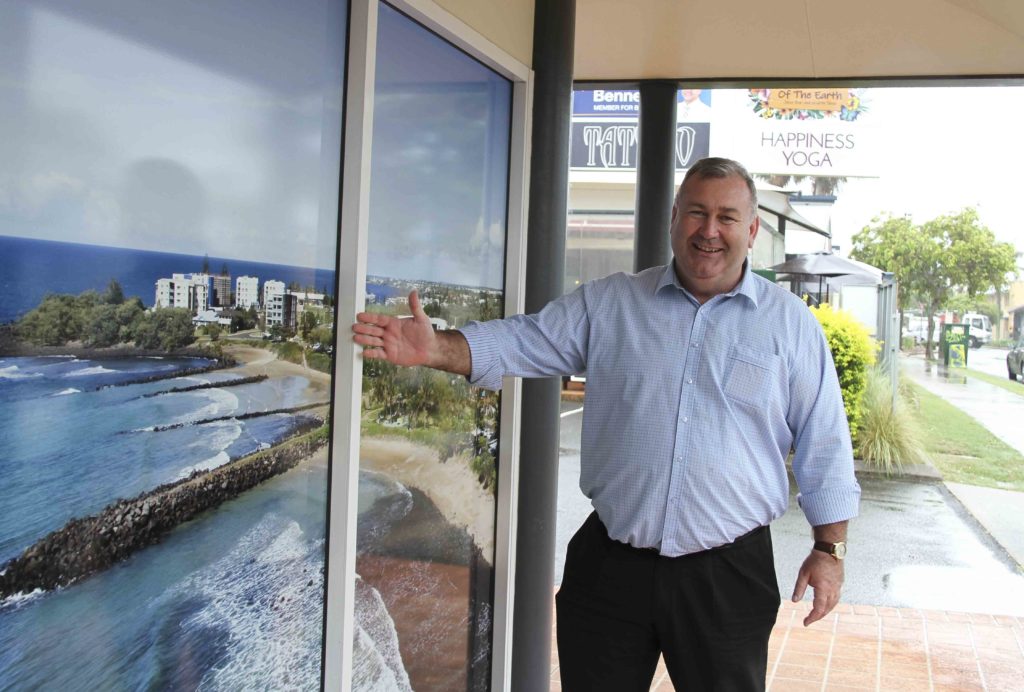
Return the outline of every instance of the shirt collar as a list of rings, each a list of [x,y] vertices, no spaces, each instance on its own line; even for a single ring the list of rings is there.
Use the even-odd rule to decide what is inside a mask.
[[[755,276],[750,269],[749,259],[744,262],[741,281],[730,291],[724,294],[727,298],[739,295],[745,296],[756,309],[758,305],[758,295]],[[674,261],[670,261],[665,267],[655,288],[655,294],[668,286],[673,286],[692,298],[691,294],[680,283],[674,268]]]

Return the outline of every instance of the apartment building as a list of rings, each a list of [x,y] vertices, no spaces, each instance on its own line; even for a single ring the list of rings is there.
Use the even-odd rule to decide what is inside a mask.
[[[240,276],[236,278],[235,287],[235,299],[234,303],[237,308],[244,309],[248,309],[252,307],[259,307],[260,302],[259,285],[259,281],[258,277],[250,276]]]

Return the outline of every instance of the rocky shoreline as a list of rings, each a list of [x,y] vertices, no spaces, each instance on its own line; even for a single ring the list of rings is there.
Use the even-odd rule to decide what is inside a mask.
[[[98,360],[138,357],[192,357],[218,360],[224,364],[220,367],[229,367],[236,364],[234,359],[210,350],[196,347],[189,347],[172,351],[145,349],[127,345],[104,348],[90,348],[74,342],[64,346],[39,346],[11,339],[4,341],[0,339],[0,357],[39,357],[70,356],[81,359]]]
[[[272,448],[243,457],[215,469],[195,472],[185,479],[162,485],[131,499],[116,501],[96,515],[71,520],[62,528],[46,536],[0,568],[0,598],[70,585],[119,562],[141,549],[158,542],[175,527],[233,498],[272,477],[289,470],[327,444],[329,438],[320,420],[313,420],[290,439]]]

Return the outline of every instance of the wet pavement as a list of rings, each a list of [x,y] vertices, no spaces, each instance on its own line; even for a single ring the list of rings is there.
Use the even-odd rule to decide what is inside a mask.
[[[849,527],[849,553],[842,601],[826,619],[805,629],[800,622],[810,607],[809,596],[796,605],[788,602],[797,571],[810,546],[810,529],[795,502],[795,487],[788,512],[772,525],[777,576],[783,601],[769,646],[768,690],[786,692],[801,690],[1024,690],[1024,532],[1024,493],[945,483],[928,474],[897,480],[859,471],[862,489],[861,514]],[[902,362],[904,374],[978,419],[1004,441],[1024,453],[1024,424],[1018,431],[1012,423],[1024,414],[1024,398],[981,381],[946,377],[919,358]],[[581,401],[562,404],[555,584],[560,583],[566,544],[592,508],[578,488]],[[1004,373],[1003,354],[982,350],[971,366],[996,375]],[[660,692],[673,689],[662,660],[650,689]],[[561,691],[557,656],[552,635],[551,692]]]
[[[883,607],[981,613],[1024,617],[1024,579],[1010,554],[941,482],[925,480],[891,480],[861,473],[862,497],[860,516],[851,523],[849,537],[850,550],[843,601],[849,604]],[[578,489],[581,403],[564,401],[562,417],[555,583],[560,583],[566,544],[591,510],[589,502]],[[810,528],[793,498],[789,511],[772,525],[779,588],[784,598],[791,594],[797,571],[810,548]],[[1015,518],[1024,516],[1024,506],[1015,514],[1002,513]],[[1024,496],[1013,492],[1014,500]]]
[[[1005,443],[1024,454],[1024,397],[956,371],[925,360],[922,356],[901,357],[901,372],[911,380],[972,416]],[[981,369],[982,361],[976,364],[971,361],[972,357],[978,356],[978,361],[992,353],[982,349],[977,354],[973,350],[967,359],[972,369]],[[1005,366],[997,373],[1005,376]],[[991,371],[989,366],[981,371]]]

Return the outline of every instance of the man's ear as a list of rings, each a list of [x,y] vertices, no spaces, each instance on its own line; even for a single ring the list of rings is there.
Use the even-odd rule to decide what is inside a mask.
[[[750,226],[749,233],[748,248],[752,248],[759,228],[759,224],[760,218],[756,214]]]

